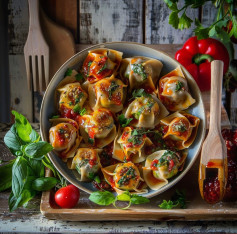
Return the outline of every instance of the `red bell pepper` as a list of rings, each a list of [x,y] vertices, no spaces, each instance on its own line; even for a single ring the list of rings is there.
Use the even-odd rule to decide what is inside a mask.
[[[220,42],[212,38],[198,40],[196,36],[188,39],[181,50],[177,51],[175,55],[175,59],[183,65],[190,73],[196,81],[201,91],[206,91],[210,90],[211,80],[211,68],[210,64],[212,60],[222,60],[224,63],[224,69],[223,74],[225,74],[228,69],[229,63],[229,55],[227,50],[225,46]]]

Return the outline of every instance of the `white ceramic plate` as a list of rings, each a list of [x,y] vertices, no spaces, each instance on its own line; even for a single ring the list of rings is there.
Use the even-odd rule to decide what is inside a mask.
[[[149,57],[160,60],[164,64],[161,74],[161,76],[169,72],[178,66],[182,67],[188,81],[189,88],[192,95],[196,100],[196,103],[188,109],[190,113],[200,118],[200,123],[196,139],[189,149],[189,151],[183,171],[176,176],[170,179],[168,184],[157,191],[149,190],[150,191],[142,196],[148,197],[152,197],[161,193],[168,189],[178,182],[189,170],[197,158],[200,151],[203,140],[204,140],[206,125],[205,111],[200,91],[195,81],[185,68],[174,59],[162,52],[150,48],[142,44],[126,42],[114,42],[110,43],[106,43],[93,46],[78,53],[65,62],[56,73],[48,86],[43,98],[40,114],[40,126],[41,136],[44,141],[49,141],[48,135],[50,127],[51,127],[49,121],[50,117],[57,112],[54,101],[54,94],[57,86],[64,77],[65,72],[69,68],[79,70],[84,60],[88,54],[88,51],[94,49],[102,47],[113,49],[123,52],[123,58],[137,56],[142,56]],[[76,175],[73,171],[67,168],[67,166],[54,152],[49,153],[49,157],[57,169],[68,181],[84,191],[90,193],[96,190],[90,182],[81,182],[77,180]]]

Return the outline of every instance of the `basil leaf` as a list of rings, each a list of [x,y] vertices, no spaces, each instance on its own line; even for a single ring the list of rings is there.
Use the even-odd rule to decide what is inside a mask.
[[[28,162],[28,163],[32,170],[34,176],[35,175],[37,177],[43,177],[44,175],[44,165],[42,161],[41,160],[37,160],[30,158],[27,157],[26,159]]]
[[[40,177],[42,178],[37,178],[37,179],[33,181],[32,185],[32,189],[36,190],[37,191],[46,191],[51,189],[59,182],[56,178],[52,177]]]
[[[80,73],[79,73],[75,75],[76,80],[79,81],[84,81],[84,78],[82,74]]]
[[[14,155],[17,151],[20,151],[22,143],[23,145],[24,143],[18,135],[17,133],[15,124],[13,124],[9,131],[6,134],[4,138],[4,142],[6,145]]]
[[[134,194],[131,196],[131,203],[134,204],[140,204],[149,203],[150,201],[148,198]]]
[[[113,193],[106,191],[99,191],[91,193],[90,197],[89,195],[89,200],[99,205],[107,205],[105,206],[112,204],[115,200],[116,199]]]
[[[40,140],[40,136],[33,128],[30,134],[31,143],[32,142],[38,142]]]
[[[129,202],[131,198],[130,193],[129,192],[125,192],[117,196],[117,200],[120,201],[125,201]]]
[[[26,181],[28,174],[27,161],[21,156],[17,158],[13,165],[12,170],[12,190],[15,197],[18,198],[22,192],[23,189],[26,182]]]
[[[9,197],[8,204],[9,204],[9,208],[11,212],[15,210],[19,207],[23,205],[26,205],[28,201],[32,199],[36,194],[36,192],[32,190],[24,189],[26,190],[23,190],[19,197],[15,197],[12,191]]]
[[[57,174],[55,169],[51,162],[47,157],[47,156],[43,158],[42,163],[43,163],[45,167],[49,168],[53,173],[56,178]]]
[[[40,159],[38,160],[42,159],[42,157],[53,149],[52,145],[47,142],[42,141],[38,141],[40,142],[32,143],[28,144],[25,149],[25,152],[26,156],[31,157],[29,158]]]
[[[0,167],[0,191],[3,191],[11,187],[12,185],[12,168],[15,161],[15,159],[6,164]]]
[[[30,137],[31,131],[32,133],[32,128],[30,124],[26,118],[24,116],[13,110],[12,113],[15,117],[15,124],[17,133],[21,140],[26,141],[24,142],[29,142],[31,141]]]

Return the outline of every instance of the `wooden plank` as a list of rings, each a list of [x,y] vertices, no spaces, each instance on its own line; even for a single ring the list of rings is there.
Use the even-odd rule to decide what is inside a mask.
[[[78,28],[77,22],[78,6],[78,1],[76,0],[66,0],[68,1],[62,0],[41,0],[40,2],[45,12],[53,21],[62,26],[70,30],[71,31],[76,42],[78,41],[78,32],[77,34]]]
[[[145,23],[146,21],[145,42],[147,44],[183,44],[189,37],[193,35],[192,29],[193,31],[194,26],[191,26],[191,28],[183,30],[178,30],[174,28],[168,23],[170,11],[163,0],[146,0],[146,14]],[[198,19],[198,9],[188,9],[186,12],[188,16],[190,16],[193,20],[196,16]],[[184,1],[182,0],[181,3],[183,6]]]
[[[29,121],[33,121],[33,113],[32,96],[32,92],[28,90],[27,85],[26,71],[25,64],[24,55],[20,54],[22,55],[9,55],[9,67],[10,85],[11,107],[13,109],[21,113],[27,117]]]
[[[126,41],[143,42],[143,22],[142,18],[143,12],[143,0],[123,0],[119,1],[113,0],[81,0],[80,3],[80,38],[79,43],[95,44],[98,43],[116,41]]]
[[[23,52],[24,45],[27,37],[29,25],[28,16],[29,16],[28,11],[28,4],[27,0],[9,0],[9,4],[8,6],[9,10],[8,14],[9,26],[9,54],[22,54]]]
[[[207,2],[203,5],[202,10],[201,21],[203,26],[206,27],[210,26],[216,19],[217,14],[217,10],[213,3],[211,2]]]

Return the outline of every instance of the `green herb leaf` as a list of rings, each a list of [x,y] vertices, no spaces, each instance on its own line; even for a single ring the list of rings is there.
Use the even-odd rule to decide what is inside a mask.
[[[134,194],[131,196],[131,203],[134,204],[140,204],[149,203],[150,201],[148,198]]]
[[[51,117],[51,119],[55,119],[60,118],[60,115],[55,115]]]
[[[132,98],[141,97],[151,97],[151,95],[147,93],[146,93],[144,89],[137,89],[139,90],[134,90],[132,94]]]
[[[24,116],[13,110],[12,113],[15,117],[15,125],[17,133],[21,140],[25,142],[29,142],[31,141],[30,137],[31,131],[32,133],[32,128],[28,121]]]
[[[21,150],[21,145],[25,144],[24,143],[18,135],[16,129],[15,124],[13,124],[9,131],[6,134],[4,138],[4,142],[6,145],[10,150],[14,155],[16,152]]]
[[[73,75],[72,74],[72,71],[74,71],[70,68],[69,67],[65,73],[64,77],[69,76]]]
[[[42,178],[38,178],[32,182],[32,189],[36,190],[37,191],[47,191],[51,189],[59,182],[56,178],[52,177],[40,177]]]
[[[160,208],[165,209],[171,209],[179,206],[179,207],[183,209],[186,208],[186,196],[184,191],[182,191],[176,190],[176,191],[172,197],[171,200],[167,201],[168,200],[163,200],[163,201],[159,206]]]
[[[146,80],[147,79],[147,75],[144,68],[142,64],[132,64],[132,69],[134,73],[140,75],[142,78],[142,80]]]
[[[125,118],[125,116],[126,115],[122,114],[118,116],[118,119],[121,126],[124,127],[128,126],[129,124],[133,119],[134,118],[127,118],[129,119]]]
[[[172,209],[178,206],[177,202],[175,205],[173,201],[169,200],[170,201],[164,200],[163,201],[159,206],[160,208],[165,209]]]
[[[0,167],[0,191],[3,191],[11,187],[12,185],[12,168],[15,161],[15,159],[11,161],[4,165]]]
[[[98,175],[94,177],[94,181],[99,184],[100,183],[101,183],[100,177]]]
[[[95,203],[99,205],[103,205],[107,206],[113,203],[115,200],[116,199],[114,195],[113,194],[113,193],[106,191],[98,191],[91,193],[91,195],[89,196],[89,200],[90,200]]]
[[[178,0],[164,0],[164,1],[169,8],[173,11],[177,11],[178,10],[177,5]]]
[[[53,150],[53,149],[52,145],[47,142],[42,141],[38,141],[40,142],[32,143],[28,144],[25,149],[25,154],[30,158],[38,159],[42,159],[43,156],[49,152]]]
[[[96,73],[99,74],[107,68],[107,65],[105,63],[101,69],[100,67],[100,70]]]
[[[44,165],[42,161],[43,160],[36,160],[33,158],[26,157],[26,159],[28,162],[29,167],[31,168],[34,176],[39,177],[43,177],[44,175]]]
[[[178,81],[175,88],[175,92],[180,91],[183,87],[184,89],[184,84],[182,82]]]
[[[127,191],[125,192],[121,193],[123,194],[117,195],[116,199],[119,201],[124,201],[129,202],[131,200],[131,196],[129,192]]]
[[[81,108],[79,104],[76,104],[73,109],[74,112],[82,116],[85,114],[86,114],[86,109],[85,108]]]
[[[169,24],[171,25],[176,29],[178,29],[179,21],[178,12],[172,12],[169,17]]]
[[[76,80],[79,81],[84,81],[84,79],[83,75],[79,72],[79,73],[75,75]]]
[[[114,81],[112,81],[108,89],[109,99],[111,100],[112,99],[112,95],[115,90],[121,86],[119,85]]]
[[[40,136],[33,128],[30,134],[31,143],[32,142],[38,142],[40,140]]]
[[[89,137],[88,139],[88,143],[93,145],[95,141],[94,140],[94,139]]]
[[[26,180],[28,176],[28,172],[27,161],[22,157],[24,156],[19,156],[21,157],[17,157],[17,158],[13,165],[12,170],[12,190],[15,197],[18,198],[22,192],[24,187],[26,183]]]
[[[180,18],[179,20],[178,27],[180,30],[186,29],[190,27],[192,22],[194,21],[186,15],[185,12],[184,12]]]

